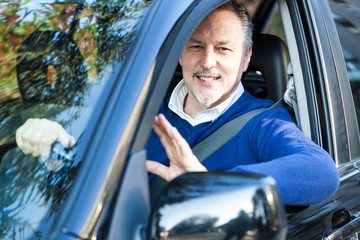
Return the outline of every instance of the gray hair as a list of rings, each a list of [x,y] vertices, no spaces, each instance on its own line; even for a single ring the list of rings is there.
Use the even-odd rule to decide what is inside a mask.
[[[241,21],[243,26],[242,25],[245,34],[243,46],[243,54],[246,54],[247,52],[253,44],[252,38],[253,30],[253,25],[248,12],[247,10],[242,4],[235,0],[231,0],[217,8],[215,11],[220,10],[228,10],[232,11],[237,14]]]

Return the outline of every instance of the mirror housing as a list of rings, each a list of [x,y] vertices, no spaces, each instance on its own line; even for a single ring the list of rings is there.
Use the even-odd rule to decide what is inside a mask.
[[[287,225],[284,206],[280,197],[273,178],[254,174],[236,173],[223,172],[223,173],[208,173],[187,173],[173,180],[167,185],[153,207],[148,230],[148,239],[244,239],[286,239]]]

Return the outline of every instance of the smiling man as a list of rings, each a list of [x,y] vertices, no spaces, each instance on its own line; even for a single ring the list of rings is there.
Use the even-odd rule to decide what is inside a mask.
[[[166,98],[159,115],[155,118],[154,129],[147,146],[148,157],[155,161],[147,161],[147,169],[151,174],[151,182],[157,175],[168,181],[186,172],[198,171],[217,170],[240,172],[249,172],[273,176],[276,181],[285,204],[292,205],[307,205],[319,202],[331,196],[337,188],[339,183],[339,178],[334,162],[328,154],[309,139],[305,137],[295,124],[287,111],[283,108],[268,110],[251,119],[236,136],[201,163],[192,152],[191,148],[208,136],[221,126],[230,120],[254,109],[272,106],[272,101],[256,99],[243,89],[241,82],[242,73],[246,71],[252,54],[252,24],[246,10],[234,0],[220,7],[206,17],[194,31],[181,56],[179,62],[183,70],[183,79],[176,87],[170,96]]]
[[[239,23],[239,17],[246,12],[237,13],[230,10],[217,10],[203,20],[191,37],[185,48],[179,61],[183,71],[184,82],[188,90],[188,94],[184,103],[184,112],[194,118],[202,111],[217,106],[229,98],[237,89],[240,83],[242,74],[247,68],[250,60],[251,52],[251,32],[246,35],[244,33],[242,24],[226,24],[229,23]],[[251,23],[247,22],[246,29],[251,29]],[[238,91],[243,92],[242,86]],[[246,42],[244,38],[248,38]]]
[[[245,38],[241,24],[225,24],[228,22],[239,22],[239,18],[236,13],[229,11],[222,11],[218,10],[213,13],[204,20],[195,31],[187,44],[179,61],[183,69],[183,73],[185,84],[188,89],[188,94],[185,103],[184,111],[194,118],[201,111],[216,106],[228,99],[235,91],[239,85],[242,74],[247,68],[251,54],[251,46],[242,44]]]
[[[252,25],[244,8],[236,5],[227,4],[218,9],[205,18],[193,33],[184,50],[180,58],[179,62],[183,70],[183,79],[175,88],[170,98],[168,105],[164,113],[177,128],[179,124],[188,122],[192,126],[187,130],[191,131],[191,127],[197,128],[197,125],[207,122],[212,122],[225,112],[243,94],[244,90],[241,81],[242,74],[246,71],[249,63],[252,51]],[[185,168],[179,171],[167,172],[167,168],[156,162],[148,161],[148,170],[164,178],[168,181],[185,172],[192,171],[200,171],[205,169],[201,164],[197,165],[198,161],[190,160],[189,168]],[[167,138],[171,139],[172,136],[165,134],[171,130],[171,126],[162,114],[155,121],[154,129],[163,139]],[[184,162],[187,158],[183,155],[178,157],[178,162]],[[173,155],[171,148],[177,147],[171,146],[167,151],[168,155]],[[150,157],[154,146],[149,146],[148,149]],[[162,141],[166,149],[169,141]],[[185,150],[192,156],[191,150]],[[152,159],[159,159],[155,154]],[[178,134],[178,141],[181,141],[181,137]],[[153,135],[154,141],[158,138]],[[163,127],[164,131],[160,131]],[[184,136],[187,134],[182,132]],[[187,146],[186,142],[183,143]]]

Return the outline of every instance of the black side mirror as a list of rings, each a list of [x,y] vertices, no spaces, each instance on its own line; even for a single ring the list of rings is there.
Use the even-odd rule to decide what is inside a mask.
[[[283,205],[274,181],[271,177],[249,174],[227,173],[188,173],[177,178],[168,184],[154,205],[148,230],[148,239],[269,239],[285,239],[287,230],[287,226],[284,205]]]

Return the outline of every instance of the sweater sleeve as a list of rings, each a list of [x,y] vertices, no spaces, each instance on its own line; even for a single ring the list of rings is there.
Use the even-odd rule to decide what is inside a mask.
[[[230,169],[230,171],[241,172],[249,172],[272,176],[276,182],[284,203],[287,205],[308,205],[318,203],[330,197],[337,190],[339,183],[339,176],[334,161],[327,152],[318,146],[305,136],[302,133],[289,116],[282,110],[275,110],[263,117],[258,117],[247,124],[253,125],[249,140],[252,147],[252,151],[256,152],[258,157],[258,163],[246,165],[240,165]]]

